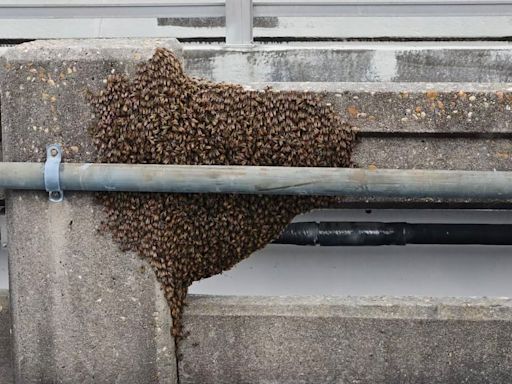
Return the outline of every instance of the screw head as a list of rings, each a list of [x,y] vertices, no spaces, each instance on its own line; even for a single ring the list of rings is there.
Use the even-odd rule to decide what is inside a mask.
[[[55,148],[51,148],[50,152],[51,156],[55,157],[56,155],[57,157],[58,152],[59,151]]]

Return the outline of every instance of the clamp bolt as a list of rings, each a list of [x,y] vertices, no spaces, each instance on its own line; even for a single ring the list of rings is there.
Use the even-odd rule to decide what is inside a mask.
[[[60,166],[62,154],[62,150],[60,145],[56,144],[47,145],[47,158],[45,163],[44,172],[44,178],[45,188],[48,193],[49,191],[49,200],[52,202],[61,202],[63,199],[63,192],[60,185]]]

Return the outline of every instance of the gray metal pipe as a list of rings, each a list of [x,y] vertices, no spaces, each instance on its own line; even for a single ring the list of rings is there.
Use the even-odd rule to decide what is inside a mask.
[[[238,166],[174,165],[75,163],[62,163],[60,167],[60,184],[63,190],[88,191],[127,191],[150,192],[268,194],[289,195],[333,195],[367,197],[444,198],[512,199],[512,172],[474,171],[359,169],[335,168]],[[44,163],[0,163],[0,187],[8,189],[44,189]]]
[[[437,17],[456,16],[504,16],[512,14],[512,1],[508,0],[356,0],[349,1],[345,0],[338,1],[299,0],[261,0],[254,3],[254,17],[317,17],[322,16],[337,17],[414,16],[433,16]],[[115,1],[68,3],[46,1],[44,2],[20,3],[14,0],[0,3],[0,19],[31,18],[138,18],[167,17],[219,17],[225,15],[225,2],[221,0],[197,1],[169,1],[165,2],[146,0],[126,3]]]
[[[16,1],[0,4],[0,19],[26,19],[47,18],[51,19],[60,18],[78,18],[82,19],[93,18],[146,18],[169,17],[222,17],[225,13],[225,5],[223,0],[219,0],[213,1],[208,1],[155,2],[151,1],[142,1],[138,3],[131,2],[125,3],[118,1],[105,1],[101,3],[95,2],[87,3],[83,2],[77,3],[48,2],[42,3],[35,2],[26,4],[20,4]]]
[[[254,3],[254,17],[298,17],[302,16],[311,17],[352,17],[404,17],[419,16],[423,17],[472,16],[486,16],[509,15],[512,11],[512,4],[510,0],[371,0],[315,1],[293,0],[276,1],[270,0],[262,0]]]

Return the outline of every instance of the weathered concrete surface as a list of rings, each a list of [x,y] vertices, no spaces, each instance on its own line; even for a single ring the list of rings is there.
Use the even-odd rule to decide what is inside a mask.
[[[270,85],[276,90],[291,90],[321,93],[343,116],[347,121],[358,129],[360,133],[352,157],[357,167],[368,168],[423,169],[512,171],[512,126],[510,122],[512,115],[512,85],[507,83],[494,84],[462,83],[285,83],[251,83],[244,85],[249,89],[262,89]],[[374,202],[437,202],[431,199],[379,199],[368,200]],[[345,202],[360,202],[366,200],[348,196]],[[452,198],[451,203],[460,201]]]
[[[276,90],[287,90],[306,91],[325,94],[327,99],[346,119],[351,124],[357,127],[363,133],[442,133],[446,134],[463,133],[512,133],[512,83],[348,83],[284,82],[282,83],[255,83],[247,85],[248,88],[261,89],[270,86]]]
[[[11,323],[9,307],[9,294],[7,290],[0,290],[0,383],[5,384],[9,384],[13,383],[12,356],[11,342],[10,327]]]
[[[183,358],[179,365],[181,383],[346,383],[377,384],[401,383],[457,384],[512,383],[512,301],[508,299],[403,299],[379,297],[371,298],[264,298],[191,296],[185,314],[185,325],[191,336],[186,338],[180,348]]]
[[[297,43],[258,45],[247,49],[227,49],[220,44],[193,44],[185,45],[185,62],[187,72],[193,75],[219,81],[248,83],[253,82],[378,82],[383,81],[406,82],[512,82],[512,52],[510,43],[453,43],[375,43],[313,43]]]
[[[13,332],[14,369],[16,381],[22,383],[171,383],[176,381],[176,360],[170,330],[169,310],[150,267],[134,254],[121,252],[108,237],[98,232],[102,217],[102,207],[96,204],[92,194],[68,193],[62,204],[49,204],[46,192],[13,191],[7,197],[6,206],[8,222],[10,285]],[[64,145],[64,161],[89,161],[94,159],[93,148],[87,129],[93,118],[85,96],[87,88],[97,90],[104,85],[104,80],[109,73],[133,73],[137,62],[149,59],[156,46],[165,46],[181,54],[176,40],[87,40],[39,41],[18,46],[4,55],[1,66],[6,73],[2,91],[2,120],[4,161],[43,161],[46,144],[57,142]]]
[[[422,138],[386,137],[380,138],[368,137],[361,140],[354,150],[353,159],[358,167],[405,169],[426,169],[508,171],[512,171],[512,140],[508,139],[449,138],[429,137]]]
[[[357,167],[375,169],[379,168],[400,169],[423,169],[507,171],[512,171],[512,140],[505,138],[494,138],[490,139],[454,137],[405,137],[389,135],[381,137],[362,137],[354,150],[352,157]],[[344,201],[348,203],[402,203],[419,203],[423,204],[442,203],[482,203],[475,199],[405,199],[383,198],[364,199],[355,197],[347,197]],[[483,206],[491,207],[494,203],[503,206],[512,203],[511,200],[500,199],[495,201],[488,201]]]

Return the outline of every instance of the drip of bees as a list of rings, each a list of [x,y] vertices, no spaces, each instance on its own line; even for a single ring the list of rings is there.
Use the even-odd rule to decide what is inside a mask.
[[[98,119],[90,129],[100,162],[142,164],[299,166],[318,167],[347,167],[351,165],[350,157],[354,133],[330,105],[322,102],[322,96],[306,92],[276,91],[269,88],[260,91],[248,90],[238,85],[211,82],[186,76],[176,55],[160,47],[148,62],[140,65],[133,79],[118,75],[110,75],[105,89],[90,98]],[[103,193],[98,196],[107,215],[103,226],[123,250],[135,251],[152,265],[169,305],[173,322],[172,334],[178,339],[184,334],[181,320],[188,287],[195,281],[226,271],[277,237],[294,216],[312,209],[339,206],[340,198],[305,196],[272,196],[217,194]]]

